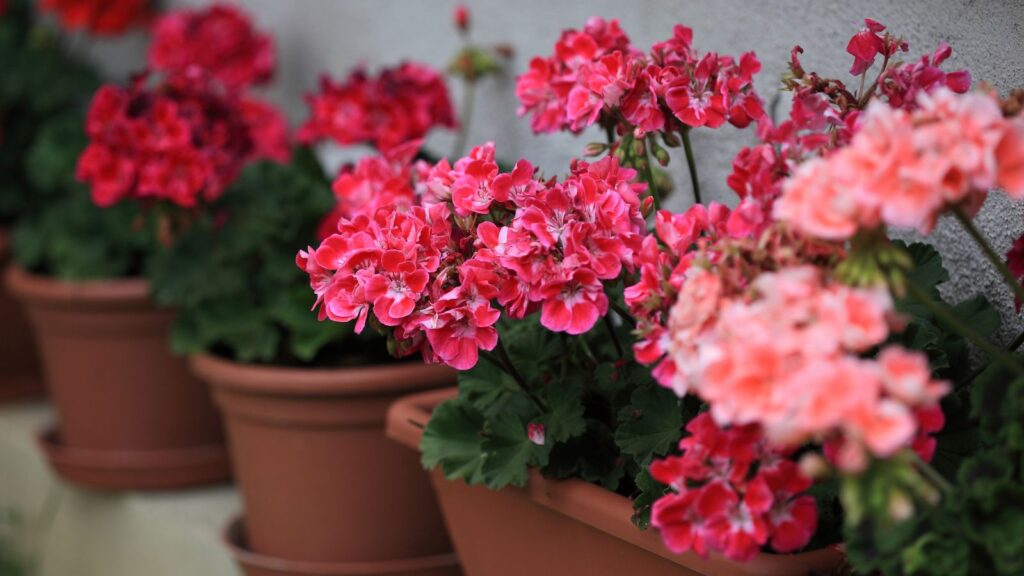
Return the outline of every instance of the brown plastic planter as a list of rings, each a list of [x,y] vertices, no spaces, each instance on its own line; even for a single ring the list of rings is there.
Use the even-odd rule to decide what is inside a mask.
[[[530,574],[554,574],[598,576],[621,576],[627,574],[650,576],[791,576],[831,574],[843,562],[841,554],[833,548],[793,555],[761,554],[749,563],[736,563],[714,555],[705,560],[692,553],[675,554],[665,548],[655,530],[641,531],[631,524],[632,507],[628,499],[594,485],[577,480],[561,481],[546,480],[534,471],[526,488],[496,491],[446,480],[436,469],[431,476],[447,524],[466,576],[518,576]],[[390,408],[387,434],[401,443],[418,450],[423,427],[435,406],[457,394],[456,388],[404,397]]]
[[[4,288],[0,288],[0,403],[12,400],[42,395],[43,389],[38,360],[30,329],[19,305]],[[9,238],[8,230],[0,227],[0,269],[6,268],[10,261]]]
[[[7,271],[7,286],[25,307],[43,360],[44,376],[57,413],[58,427],[41,435],[40,442],[57,471],[71,482],[104,489],[169,489],[210,483],[230,478],[230,468],[219,418],[205,385],[189,373],[186,361],[171,354],[167,336],[174,313],[154,307],[145,281],[138,279],[80,282],[66,282],[30,274],[14,266]]]
[[[249,576],[300,574],[381,574],[435,576],[460,575],[430,484],[415,454],[388,440],[384,433],[386,412],[390,403],[406,393],[453,384],[455,374],[448,368],[413,363],[342,369],[309,369],[245,365],[203,354],[192,359],[193,371],[213,386],[216,402],[225,415],[231,452],[245,507],[244,536],[240,525],[227,529],[226,538]]]

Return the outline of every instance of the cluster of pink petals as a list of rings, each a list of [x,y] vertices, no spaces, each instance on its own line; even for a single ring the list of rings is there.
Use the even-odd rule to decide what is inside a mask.
[[[743,294],[728,290],[720,276],[705,268],[692,267],[672,310],[668,325],[671,337],[669,348],[676,368],[671,387],[679,394],[694,392],[710,404],[712,417],[721,425],[760,424],[771,441],[787,447],[838,436],[845,440],[836,464],[846,471],[861,470],[869,453],[884,458],[912,444],[918,431],[915,409],[935,406],[949,386],[933,380],[926,356],[892,345],[883,347],[876,359],[864,359],[860,355],[885,343],[894,314],[891,298],[885,289],[853,288],[826,280],[821,270],[812,266],[799,266],[761,274]]]
[[[744,203],[732,210],[722,204],[712,203],[707,207],[697,203],[681,215],[662,210],[655,216],[655,234],[644,237],[637,259],[640,274],[636,283],[626,287],[624,294],[626,304],[637,323],[636,333],[638,340],[633,346],[635,358],[642,364],[655,364],[653,374],[658,381],[668,385],[676,372],[673,358],[668,355],[670,338],[667,327],[669,314],[689,269],[698,253],[705,255],[713,253],[718,240],[734,238],[754,238],[768,219],[754,204]]]
[[[478,147],[452,165],[445,159],[430,168],[420,165],[404,173],[412,176],[415,199],[399,207],[356,199],[363,207],[338,220],[337,233],[329,236],[317,247],[299,253],[297,264],[308,273],[322,316],[338,322],[355,321],[357,332],[370,320],[390,331],[397,352],[404,355],[419,350],[428,361],[443,362],[458,369],[468,369],[477,363],[480,350],[492,350],[497,344],[495,325],[503,309],[510,318],[522,318],[540,309],[541,324],[553,331],[577,334],[589,331],[609,307],[603,281],[616,280],[624,269],[632,269],[643,229],[638,196],[644,188],[632,182],[636,172],[622,168],[611,156],[593,164],[577,161],[564,181],[538,181],[530,164],[521,160],[511,172],[501,172],[495,162],[493,144]],[[335,183],[339,195],[360,198],[364,190],[353,188]],[[406,203],[408,188],[395,184]]]
[[[363,157],[353,165],[344,166],[333,183],[332,189],[337,200],[336,206],[322,221],[317,236],[320,241],[337,232],[336,224],[340,218],[353,218],[360,213],[374,214],[381,208],[406,212],[412,207],[416,195],[413,186],[413,170],[423,164],[414,165],[412,161],[421,145],[421,140],[413,140],[394,148],[383,154]]]
[[[606,116],[614,119],[618,114],[641,133],[665,130],[667,119],[674,117],[689,127],[719,127],[727,121],[738,127],[744,127],[765,116],[761,100],[753,89],[753,75],[760,70],[760,63],[751,51],[738,59],[713,53],[699,55],[692,47],[692,30],[681,25],[675,27],[673,37],[652,47],[649,55],[634,49],[616,21],[592,17],[582,30],[565,30],[556,44],[553,56],[533,58],[528,71],[517,78],[516,92],[521,104],[519,115],[531,115],[531,126],[536,133],[564,130],[579,132]]]
[[[958,94],[944,88],[931,92],[918,95],[918,107],[911,111],[893,108],[880,102],[872,104],[863,116],[862,125],[847,145],[826,158],[810,160],[802,165],[784,185],[783,193],[775,207],[775,216],[807,234],[823,239],[840,240],[849,238],[859,229],[873,228],[881,224],[930,231],[939,215],[948,207],[961,206],[969,213],[976,212],[992,187],[1001,187],[1014,199],[1024,198],[1024,120],[1004,118],[994,96],[982,93]]]
[[[187,74],[169,76],[154,86],[147,86],[147,75],[138,76],[129,87],[102,86],[94,96],[86,121],[86,130],[90,143],[78,159],[76,178],[90,185],[94,203],[107,207],[125,198],[169,201],[183,207],[191,207],[218,197],[247,162],[261,158],[287,160],[290,153],[285,119],[277,110],[265,103],[226,93],[206,75],[193,71]]]
[[[674,552],[683,553],[691,550],[705,557],[713,550],[733,560],[749,561],[767,544],[780,553],[794,552],[806,546],[816,529],[818,517],[815,499],[804,493],[813,483],[790,458],[769,446],[757,424],[720,428],[708,413],[702,413],[688,423],[686,429],[689,434],[679,444],[682,455],[654,461],[650,469],[652,476],[673,490],[653,503],[651,523],[658,528],[667,547]]]
[[[276,60],[273,40],[270,35],[256,31],[247,14],[230,4],[214,4],[203,9],[180,9],[164,13],[157,20],[153,28],[153,38],[148,55],[149,65],[155,70],[176,73],[184,72],[191,67],[198,67],[221,82],[228,88],[234,90],[265,83],[272,78]]]
[[[383,152],[409,141],[422,138],[434,127],[453,128],[457,125],[446,84],[441,74],[428,66],[407,61],[399,66],[382,70],[376,77],[361,68],[351,73],[345,81],[339,84],[326,77],[321,78],[321,92],[307,96],[311,116],[299,130],[299,140],[308,143],[329,139],[343,145],[370,143]]]

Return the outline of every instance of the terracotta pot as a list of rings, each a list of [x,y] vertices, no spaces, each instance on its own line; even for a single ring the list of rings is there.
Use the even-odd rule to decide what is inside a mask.
[[[455,374],[448,368],[413,363],[342,369],[310,369],[245,365],[203,354],[192,359],[193,370],[212,385],[217,403],[225,415],[230,446],[245,509],[246,543],[235,546],[272,559],[329,565],[403,561],[451,554],[451,547],[426,474],[421,468],[416,455],[386,439],[384,432],[386,411],[391,402],[406,393],[453,384]],[[237,556],[242,565],[252,566],[252,554]],[[459,574],[452,559],[445,574]],[[356,572],[296,572],[285,573],[347,574]],[[276,572],[248,571],[250,575]],[[439,574],[435,568],[421,574]]]
[[[25,307],[41,354],[46,382],[57,413],[58,430],[45,433],[40,438],[53,465],[71,481],[102,488],[125,489],[160,489],[202,484],[229,478],[230,470],[220,421],[205,385],[189,373],[186,360],[170,353],[168,335],[174,312],[158,308],[151,302],[147,283],[139,278],[82,282],[66,282],[34,275],[12,266],[6,275],[7,285]]]
[[[0,403],[10,400],[42,395],[43,391],[38,359],[32,337],[31,330],[21,308],[5,288],[0,289],[0,340],[3,344],[0,348]],[[9,266],[10,257],[9,234],[7,229],[0,228],[0,270]]]
[[[665,548],[655,530],[640,531],[631,522],[632,506],[628,499],[605,489],[579,480],[557,481],[545,479],[534,471],[525,489],[508,488],[498,491],[448,480],[436,469],[431,476],[447,524],[466,576],[520,576],[526,574],[585,574],[589,576],[620,576],[624,574],[642,574],[646,576],[790,576],[830,573],[843,563],[842,554],[831,548],[793,555],[761,554],[749,563],[737,563],[715,555],[703,559],[693,553],[675,554]],[[391,407],[388,418],[388,435],[401,443],[418,450],[422,430],[435,406],[457,394],[453,388],[403,398]]]

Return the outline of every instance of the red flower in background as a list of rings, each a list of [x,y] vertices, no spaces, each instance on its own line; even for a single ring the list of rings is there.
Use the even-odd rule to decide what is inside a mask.
[[[181,73],[190,67],[199,67],[231,89],[238,89],[266,83],[273,75],[276,61],[273,38],[255,29],[246,13],[230,5],[215,4],[204,9],[179,9],[162,15],[157,19],[153,31],[153,40],[148,53],[149,65],[156,70]]]
[[[307,99],[310,109],[310,117],[299,131],[299,139],[307,144],[328,139],[343,145],[370,143],[383,152],[414,139],[421,139],[434,127],[453,128],[457,126],[447,87],[441,74],[428,66],[412,62],[406,62],[396,67],[384,69],[375,77],[360,67],[339,84],[326,77],[322,77],[320,93],[308,95]]]
[[[132,26],[143,22],[148,16],[147,0],[41,0],[40,5],[43,10],[55,14],[63,27],[69,30],[83,29],[98,36],[112,36],[120,34]]]
[[[90,185],[94,202],[101,206],[108,206],[127,198],[162,200],[186,207],[217,198],[247,162],[261,158],[286,160],[288,156],[285,121],[278,111],[267,104],[230,95],[219,89],[203,74],[175,75],[148,87],[146,74],[138,76],[129,87],[109,85],[101,87],[94,97],[86,121],[86,130],[90,143],[79,158],[76,174],[78,179]]]

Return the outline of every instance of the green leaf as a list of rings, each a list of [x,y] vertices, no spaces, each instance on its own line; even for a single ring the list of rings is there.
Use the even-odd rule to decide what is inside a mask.
[[[633,457],[644,468],[654,456],[664,455],[682,436],[683,417],[679,400],[671,390],[655,385],[636,389],[631,396],[631,405],[621,410],[618,416],[618,427],[615,433],[615,439],[622,452]]]
[[[576,379],[568,378],[564,380],[550,383],[542,388],[542,398],[549,410],[540,420],[545,426],[548,442],[563,442],[581,434],[585,431],[586,423],[584,419],[583,390],[582,384]]]
[[[531,442],[527,434],[526,423],[509,413],[499,413],[488,419],[485,428],[485,435],[482,445],[485,454],[482,470],[485,483],[489,488],[497,490],[510,485],[521,487],[525,485],[528,478],[528,470],[530,466],[545,466],[548,462],[551,443],[539,446]]]
[[[518,385],[511,376],[491,363],[485,360],[480,360],[472,370],[459,372],[458,377],[460,393],[479,410],[488,416],[510,409],[518,413],[531,410],[528,399],[524,397]]]
[[[436,408],[424,430],[420,446],[422,464],[427,470],[439,467],[449,480],[462,480],[469,484],[478,484],[483,482],[482,468],[484,461],[481,435],[484,423],[483,415],[463,399],[457,398],[443,403]]]
[[[983,295],[979,295],[963,301],[952,307],[952,311],[957,318],[985,337],[991,337],[1000,329],[1001,319],[999,313]],[[940,326],[948,332],[953,332],[951,328],[940,322]]]

